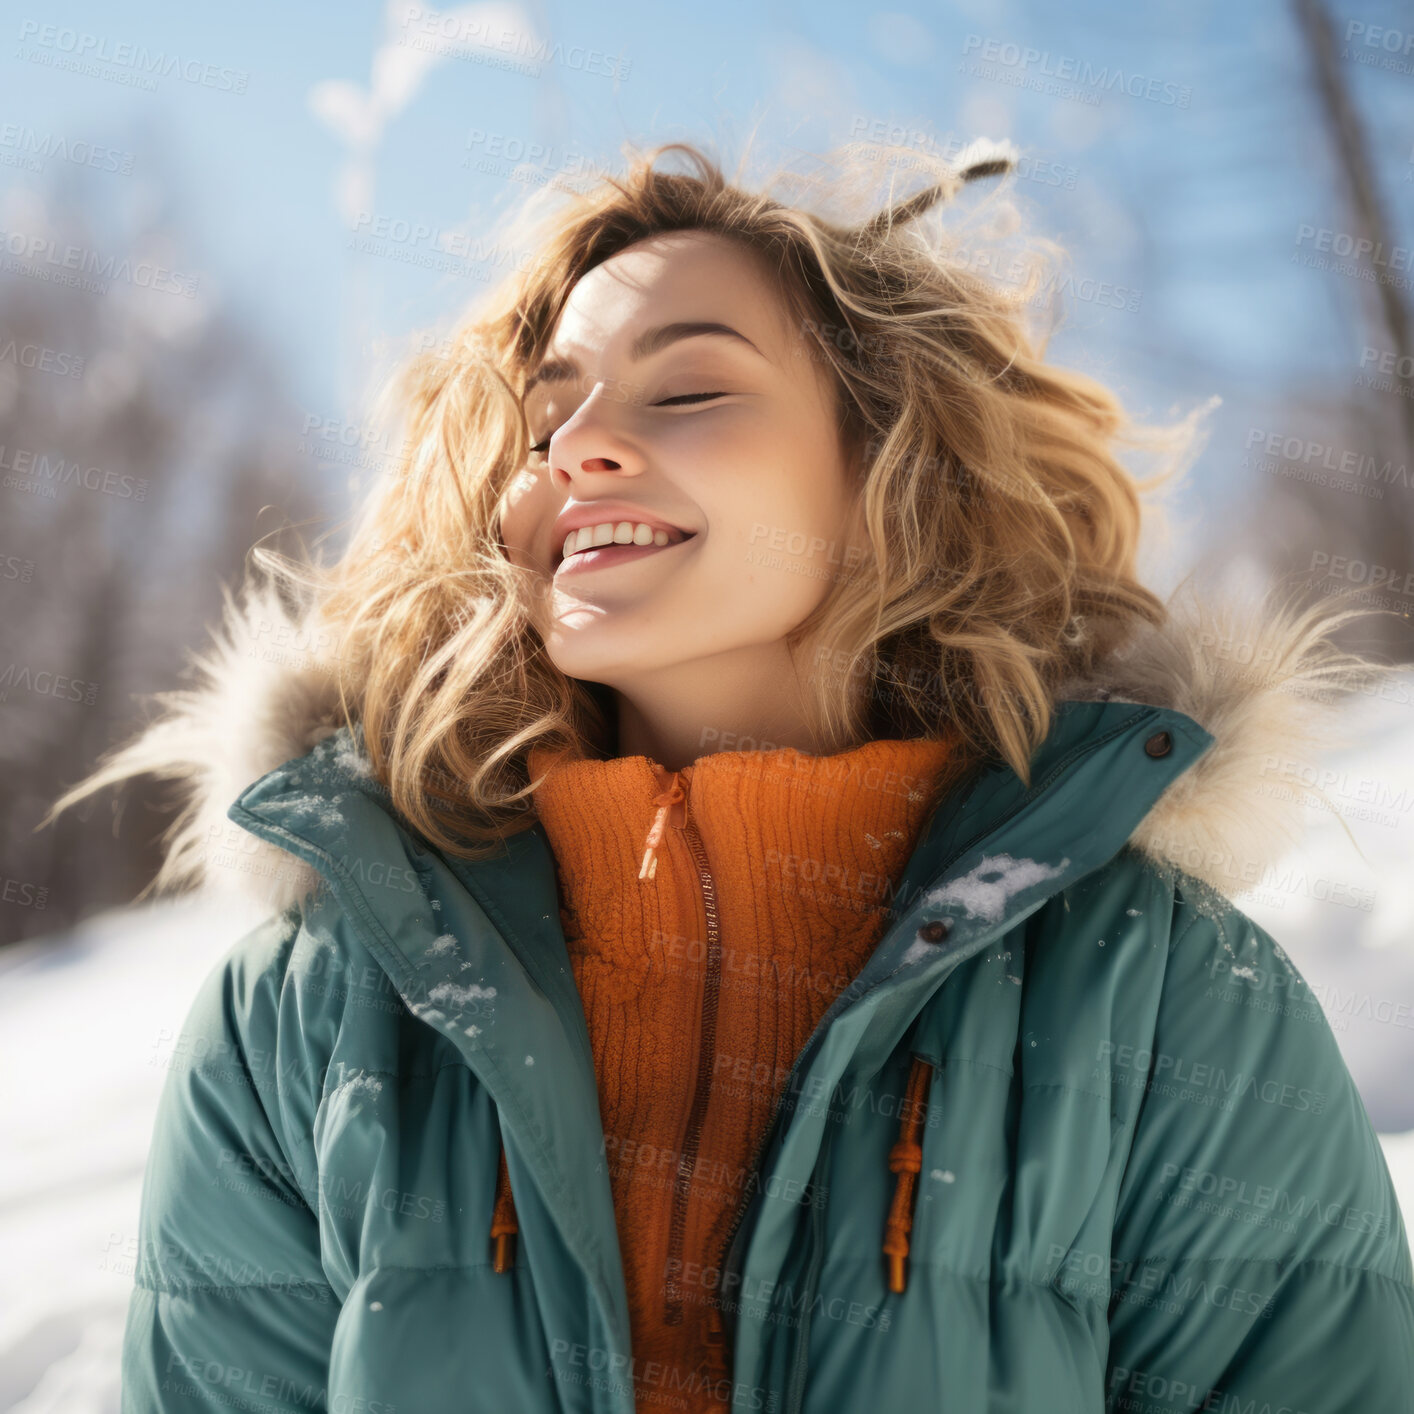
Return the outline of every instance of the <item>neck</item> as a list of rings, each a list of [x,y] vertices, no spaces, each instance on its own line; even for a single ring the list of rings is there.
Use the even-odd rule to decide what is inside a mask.
[[[673,771],[690,765],[700,756],[720,751],[753,751],[789,747],[811,755],[825,754],[826,747],[807,719],[807,691],[784,644],[777,643],[699,659],[612,686],[617,722],[616,756],[642,755]]]

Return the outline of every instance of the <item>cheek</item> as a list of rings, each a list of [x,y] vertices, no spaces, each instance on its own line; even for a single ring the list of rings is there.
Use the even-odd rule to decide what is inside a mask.
[[[536,563],[535,552],[537,540],[543,538],[543,531],[553,513],[552,499],[547,468],[525,468],[515,475],[503,493],[499,505],[500,538],[507,548],[512,562],[528,567]]]
[[[735,514],[733,530],[739,558],[750,552],[774,552],[797,562],[807,562],[828,555],[842,544],[849,532],[847,509],[840,488],[830,481],[823,468],[813,468],[808,476],[797,472],[782,475],[769,489],[758,485]]]
[[[713,599],[756,624],[771,624],[785,632],[812,612],[838,582],[851,579],[861,564],[861,552],[852,531],[845,498],[831,485],[825,495],[817,480],[807,487],[803,479],[778,482],[769,496],[755,498],[746,515],[737,514],[727,536],[719,537],[718,554],[712,564]]]

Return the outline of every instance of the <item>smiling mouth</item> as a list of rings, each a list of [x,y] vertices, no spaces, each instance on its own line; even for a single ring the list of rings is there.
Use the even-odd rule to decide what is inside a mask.
[[[677,539],[671,539],[662,545],[651,542],[643,544],[611,541],[600,545],[591,545],[556,560],[554,574],[583,572],[641,560],[675,549],[696,538],[696,533],[676,531]]]

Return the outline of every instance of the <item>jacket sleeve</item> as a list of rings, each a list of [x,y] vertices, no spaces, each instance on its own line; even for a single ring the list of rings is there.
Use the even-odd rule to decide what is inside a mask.
[[[1265,1410],[1309,1414],[1414,1410],[1414,1281],[1407,1235],[1381,1146],[1321,1006],[1304,979],[1268,933],[1238,910],[1198,912],[1179,893],[1151,1049],[1110,1056],[1113,1084],[1139,1085],[1140,1106],[1119,1196],[1110,1263],[1107,1411]]]
[[[121,1407],[125,1414],[258,1408],[268,1413],[324,1411],[327,1362],[339,1304],[322,1271],[312,1141],[312,1111],[321,1086],[294,1002],[282,984],[300,925],[296,908],[268,919],[240,940],[204,981],[169,1055],[141,1196],[138,1253],[121,1357]]]

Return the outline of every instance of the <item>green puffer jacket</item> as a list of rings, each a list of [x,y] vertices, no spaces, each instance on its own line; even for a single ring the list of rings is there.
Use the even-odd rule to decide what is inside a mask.
[[[823,1016],[786,1082],[721,1271],[684,1274],[723,1312],[732,1410],[798,1414],[1291,1412],[1385,1414],[1414,1409],[1414,1279],[1406,1233],[1378,1140],[1320,1007],[1274,939],[1192,873],[1159,867],[1154,834],[1183,815],[1163,808],[1215,753],[1215,736],[1180,709],[1112,700],[1064,701],[1028,788],[1002,766],[981,773],[932,817],[904,873],[891,922],[865,967]],[[234,866],[252,870],[293,854],[320,884],[241,939],[204,983],[170,1059],[142,1197],[140,1249],[122,1359],[124,1411],[335,1411],[339,1414],[626,1414],[635,1408],[627,1307],[587,1029],[558,921],[554,861],[538,824],[487,863],[452,861],[400,826],[345,728],[253,781],[229,808],[232,834],[259,846]],[[926,1101],[903,1291],[891,1290],[881,1243],[900,1182],[891,1165],[920,1075]],[[519,1229],[510,1270],[495,1270],[490,1236],[503,1146]],[[698,1411],[705,1394],[664,1379],[653,1409]]]

